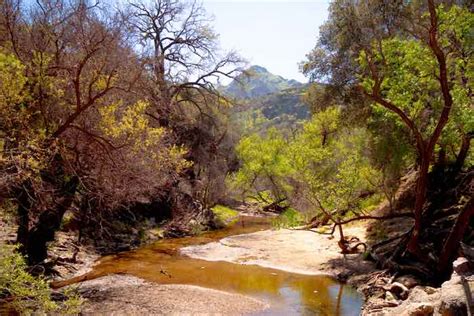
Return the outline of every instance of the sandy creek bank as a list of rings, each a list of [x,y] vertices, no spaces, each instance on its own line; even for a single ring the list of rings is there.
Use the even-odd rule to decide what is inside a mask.
[[[82,312],[87,315],[160,315],[335,315],[368,315],[373,316],[410,315],[467,315],[461,276],[471,279],[472,275],[467,263],[460,260],[451,279],[438,288],[417,285],[417,280],[407,276],[393,277],[385,271],[376,271],[371,263],[363,260],[360,254],[342,256],[334,238],[308,231],[290,230],[272,230],[266,225],[255,226],[244,221],[241,226],[200,236],[166,240],[132,251],[101,258],[89,273],[78,277],[72,281],[86,299]],[[366,228],[363,224],[346,227],[345,234],[365,240]],[[335,279],[346,279],[369,299],[363,304],[361,295],[352,287],[335,281]]]
[[[281,270],[293,273],[312,275],[319,275],[323,274],[338,278],[345,278],[345,275],[356,273],[366,273],[374,270],[373,265],[367,261],[362,261],[359,254],[343,256],[335,238],[309,231],[281,229],[279,230],[267,230],[246,234],[230,236],[217,241],[201,245],[185,247],[181,249],[181,253],[190,257],[210,261],[225,261],[239,264],[254,265]],[[349,236],[356,236],[364,240],[365,232],[362,226],[353,226],[345,228],[345,234]]]
[[[194,315],[198,314],[229,315],[251,314],[269,308],[266,303],[250,297],[191,285],[178,285],[174,284],[164,285],[152,283],[130,275],[111,275],[92,280],[83,282],[80,287],[81,294],[86,300],[82,309],[82,315],[157,315],[161,314],[172,315]]]
[[[348,256],[344,258],[339,252],[336,240],[313,232],[290,230],[272,230],[268,220],[244,217],[234,227],[197,236],[165,240],[131,251],[103,257],[95,263],[90,272],[55,285],[74,284],[86,299],[83,308],[83,314],[127,314],[232,315],[359,315],[363,299],[352,287],[339,283],[331,276],[342,275],[355,268],[365,271],[372,268],[369,264],[361,264],[360,256]],[[361,229],[354,227],[347,230],[348,235],[361,233]]]

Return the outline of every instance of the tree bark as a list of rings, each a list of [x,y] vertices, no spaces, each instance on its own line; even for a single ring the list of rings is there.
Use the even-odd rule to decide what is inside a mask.
[[[466,231],[470,221],[474,215],[474,199],[472,196],[470,200],[463,209],[458,216],[456,221],[452,229],[443,246],[439,259],[439,264],[438,269],[441,274],[447,273],[450,264],[453,260]]]
[[[467,158],[470,147],[472,136],[471,134],[465,134],[467,135],[463,135],[462,140],[461,147],[456,159],[453,170],[454,169],[455,173],[459,172],[462,168],[466,159]]]
[[[422,230],[422,221],[423,207],[426,201],[426,193],[427,189],[428,175],[430,163],[430,153],[426,151],[422,153],[420,167],[417,181],[416,186],[415,196],[415,200],[414,217],[415,221],[413,231],[407,246],[409,252],[414,255],[418,258],[422,258],[421,252],[419,246],[419,237]]]
[[[73,176],[71,180],[67,181],[61,189],[59,193],[60,197],[55,207],[42,213],[39,218],[36,224],[29,232],[26,247],[28,257],[28,261],[30,265],[38,264],[47,258],[47,243],[54,240],[55,233],[60,227],[65,212],[69,209],[72,204],[77,187],[79,182],[77,177]]]
[[[17,191],[16,197],[18,204],[17,210],[18,220],[17,238],[16,242],[20,245],[20,250],[23,254],[27,254],[28,241],[28,237],[30,222],[30,211],[33,204],[33,198],[34,194],[33,189],[30,182],[26,181]]]

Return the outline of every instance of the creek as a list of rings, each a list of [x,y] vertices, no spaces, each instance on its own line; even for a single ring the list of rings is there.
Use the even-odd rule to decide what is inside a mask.
[[[219,240],[225,237],[271,229],[270,219],[261,217],[242,216],[233,225],[221,230],[205,233],[199,236],[169,239],[164,239],[150,245],[134,250],[104,257],[100,259],[91,272],[86,275],[87,279],[91,279],[111,274],[129,274],[153,282],[164,284],[188,284],[251,296],[269,303],[270,308],[257,315],[358,315],[362,304],[361,296],[351,287],[324,275],[308,275],[293,273],[252,265],[246,265],[220,261],[207,261],[188,257],[182,254],[179,250],[184,247],[199,245]],[[74,278],[67,283],[74,283]]]

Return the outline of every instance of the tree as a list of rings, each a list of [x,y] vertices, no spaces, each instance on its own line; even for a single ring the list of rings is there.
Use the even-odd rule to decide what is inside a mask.
[[[339,244],[343,252],[352,251],[343,233],[342,225],[345,221],[364,216],[364,203],[373,196],[370,192],[376,189],[373,184],[378,181],[379,173],[371,164],[368,148],[369,140],[365,129],[343,127],[341,120],[341,108],[331,107],[313,115],[312,119],[304,124],[302,130],[297,131],[293,138],[287,139],[275,129],[269,129],[265,135],[252,134],[241,139],[236,149],[243,165],[234,176],[235,185],[244,189],[244,194],[255,194],[263,201],[269,203],[275,201],[279,203],[286,200],[293,206],[300,206],[298,211],[309,211],[319,218],[318,225],[330,222],[339,228],[340,238]],[[264,193],[268,190],[271,194],[271,201],[266,200]],[[310,204],[306,209],[302,206]]]
[[[350,252],[351,250],[343,234],[342,223],[346,220],[365,216],[364,201],[371,197],[376,189],[372,183],[378,183],[379,171],[372,167],[368,149],[369,141],[366,130],[362,128],[348,128],[343,126],[341,110],[335,107],[331,107],[314,115],[311,120],[304,125],[303,129],[296,137],[289,150],[292,156],[294,174],[291,175],[295,182],[303,182],[305,189],[303,196],[313,207],[317,212],[319,218],[313,225],[318,226],[331,221],[339,229],[340,237],[339,244],[343,252]]]
[[[110,209],[129,206],[137,201],[146,199],[189,164],[183,161],[184,150],[182,146],[170,143],[169,133],[163,128],[150,126],[145,111],[149,103],[139,99],[131,91],[141,73],[140,63],[126,41],[115,15],[97,15],[97,4],[89,5],[85,2],[37,2],[30,17],[20,15],[16,22],[13,36],[2,39],[3,48],[12,53],[2,55],[2,75],[7,81],[2,81],[3,95],[1,109],[7,116],[2,121],[2,157],[6,160],[2,167],[2,185],[6,186],[7,198],[14,198],[18,205],[18,240],[31,265],[43,261],[47,254],[47,242],[53,240],[55,231],[59,228],[64,214],[80,197],[89,199],[88,204],[95,204],[98,209]],[[18,41],[18,37],[25,38],[24,44]]]
[[[239,72],[236,66],[241,60],[233,53],[221,56],[217,43],[217,37],[209,26],[209,21],[200,5],[181,1],[160,1],[128,4],[125,10],[106,8],[100,2],[78,0],[36,1],[26,9],[19,0],[0,1],[0,89],[0,151],[1,157],[0,182],[2,199],[12,199],[18,207],[18,241],[30,264],[40,263],[47,257],[47,242],[52,241],[66,211],[73,210],[77,221],[94,231],[95,236],[107,235],[109,219],[134,212],[141,205],[150,205],[158,201],[164,208],[192,216],[202,205],[211,206],[223,193],[215,188],[223,184],[225,174],[232,163],[232,139],[224,109],[229,105],[214,87],[221,76],[231,77]]]
[[[447,72],[458,73],[461,60],[456,61],[456,57],[445,52],[450,48],[442,44],[442,36],[439,31],[440,27],[447,32],[449,26],[441,24],[449,21],[441,20],[433,1],[428,1],[429,17],[429,38],[427,42],[412,40],[388,39],[373,45],[371,50],[362,51],[360,61],[362,68],[367,70],[366,76],[367,80],[363,81],[368,96],[377,103],[396,115],[410,130],[415,141],[419,163],[419,171],[416,189],[416,197],[414,209],[415,223],[411,238],[408,244],[409,251],[420,257],[419,238],[422,228],[422,217],[423,209],[426,199],[428,176],[431,160],[454,105],[452,93],[454,82]],[[457,29],[459,40],[463,40],[473,25],[471,21]],[[434,115],[425,111],[433,111]],[[469,19],[469,15],[462,17]],[[423,129],[429,133],[423,133]],[[425,125],[428,122],[432,124]]]
[[[460,91],[458,95],[469,96],[468,81],[463,74],[471,67],[465,58],[468,53],[468,31],[472,26],[472,13],[455,5],[437,6],[430,0],[426,4],[415,2],[406,3],[401,1],[389,2],[374,1],[354,3],[347,1],[336,1],[332,4],[330,21],[322,28],[322,35],[317,47],[308,56],[308,60],[303,69],[314,78],[329,77],[336,85],[347,86],[359,86],[368,99],[386,110],[386,116],[398,121],[409,131],[413,146],[416,150],[419,173],[416,188],[416,199],[414,208],[415,224],[408,246],[411,253],[420,258],[422,257],[419,247],[419,236],[423,226],[423,208],[426,200],[427,180],[432,158],[453,112],[453,108],[464,109],[469,113],[466,104],[472,103],[472,97],[454,98],[453,90]]]
[[[201,111],[201,103],[196,101],[196,96],[202,97],[206,101],[212,96],[220,96],[214,85],[222,77],[232,78],[239,74],[239,70],[234,67],[243,61],[233,52],[220,57],[217,42],[217,36],[210,26],[204,8],[196,2],[183,2],[175,0],[155,0],[150,3],[140,2],[130,2],[130,12],[126,12],[128,23],[135,36],[136,44],[140,49],[140,55],[145,68],[149,70],[148,82],[144,83],[144,88],[153,107],[149,114],[157,120],[162,126],[167,126],[171,115],[180,105],[185,103],[194,105]]]
[[[201,4],[193,2],[155,0],[151,2],[130,2],[128,10],[124,10],[128,25],[133,35],[132,41],[137,49],[137,53],[146,70],[140,84],[139,92],[145,96],[149,105],[146,112],[155,124],[171,129],[174,141],[190,149],[186,157],[194,163],[193,168],[189,168],[181,178],[170,184],[170,191],[179,183],[191,189],[185,193],[200,202],[176,205],[175,209],[190,209],[194,204],[204,206],[203,209],[213,205],[222,195],[224,191],[217,188],[224,187],[224,179],[228,169],[235,157],[229,147],[233,143],[231,130],[224,113],[230,102],[220,94],[216,87],[222,77],[233,78],[240,73],[239,66],[243,64],[242,59],[233,52],[223,54],[218,45],[218,37],[210,25],[210,20]],[[213,162],[221,167],[212,166]],[[182,197],[177,197],[173,200],[180,200]],[[182,196],[184,192],[176,194]]]
[[[242,165],[233,178],[233,186],[242,190],[242,196],[248,195],[262,202],[269,204],[276,203],[278,204],[286,200],[290,188],[286,178],[291,172],[292,167],[287,152],[288,141],[275,128],[271,128],[262,136],[256,133],[251,134],[242,138],[238,144],[236,150]],[[264,194],[265,190],[269,190],[269,197]]]

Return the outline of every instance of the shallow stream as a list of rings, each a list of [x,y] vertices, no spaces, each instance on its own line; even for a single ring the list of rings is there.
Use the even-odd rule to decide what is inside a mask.
[[[270,229],[270,220],[266,218],[242,216],[234,225],[222,230],[206,233],[201,236],[162,240],[150,245],[135,250],[101,258],[99,262],[86,277],[90,279],[114,273],[124,273],[133,275],[149,281],[165,284],[188,284],[247,295],[268,302],[271,307],[258,315],[358,315],[362,304],[361,296],[351,287],[340,283],[326,276],[303,275],[251,265],[243,265],[219,261],[213,262],[190,258],[181,254],[179,249],[186,246],[197,245],[214,241],[228,236]]]

